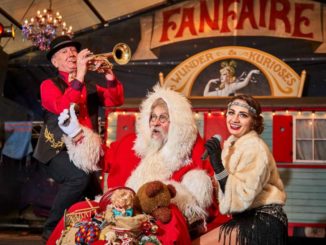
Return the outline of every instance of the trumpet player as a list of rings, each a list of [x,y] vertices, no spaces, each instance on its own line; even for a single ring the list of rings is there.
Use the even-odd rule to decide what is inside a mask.
[[[93,153],[88,155],[89,159],[82,159],[82,161],[91,161],[98,160],[101,147],[101,141],[96,133],[98,126],[98,109],[100,105],[107,106],[118,106],[122,104],[124,100],[124,93],[122,84],[118,81],[111,69],[104,70],[104,75],[107,81],[107,86],[103,87],[90,81],[85,81],[85,76],[88,70],[88,65],[92,58],[92,53],[87,48],[80,51],[81,44],[67,36],[59,36],[52,41],[50,45],[50,50],[47,52],[46,57],[58,71],[58,76],[44,80],[40,86],[41,100],[41,104],[44,110],[44,125],[41,131],[34,153],[34,157],[41,162],[49,176],[61,185],[60,186],[51,209],[50,215],[45,223],[42,236],[45,241],[48,238],[67,208],[87,195],[90,198],[99,193],[86,193],[86,190],[100,190],[99,185],[96,179],[93,171],[98,168],[95,167],[89,170],[78,168],[71,154],[78,155],[87,151]],[[63,133],[58,126],[58,117],[61,112],[70,108],[72,103],[76,104],[79,111],[77,116],[80,127],[71,126],[68,136],[72,139],[72,144],[76,146],[81,145],[87,145],[88,149],[77,149],[78,147],[72,148],[62,139]],[[88,138],[93,139],[87,144],[78,144]],[[102,61],[95,61],[95,67],[101,66]],[[97,189],[93,186],[90,188],[91,183],[97,183]],[[79,133],[83,130],[83,134]],[[73,152],[75,148],[78,150]]]

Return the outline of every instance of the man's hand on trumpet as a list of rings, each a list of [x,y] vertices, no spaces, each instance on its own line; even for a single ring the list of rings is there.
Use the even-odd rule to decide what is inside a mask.
[[[115,76],[112,70],[113,69],[107,69],[105,74],[105,78],[109,81],[114,81],[115,80]]]
[[[115,76],[111,68],[112,66],[112,65],[105,57],[105,56],[96,55],[92,55],[93,58],[91,60],[88,64],[89,65],[88,68],[89,69],[96,72],[105,74],[106,79],[110,81],[111,81],[115,80]]]
[[[88,49],[82,49],[77,55],[77,70],[76,79],[80,81],[80,82],[84,82],[84,78],[86,74],[88,69],[87,66],[89,61],[92,60],[92,55],[93,53]]]
[[[84,81],[84,78],[87,72],[87,70],[96,71],[96,72],[105,74],[105,76],[107,80],[111,81],[115,80],[115,76],[111,68],[112,64],[107,60],[105,56],[98,55],[94,55],[89,49],[85,49],[81,51],[80,51],[77,56],[77,72],[76,79],[77,79],[82,82]]]

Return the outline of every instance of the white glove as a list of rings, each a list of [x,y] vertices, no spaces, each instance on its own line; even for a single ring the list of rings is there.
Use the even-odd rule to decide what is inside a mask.
[[[60,114],[58,118],[58,124],[62,131],[66,134],[71,138],[73,138],[82,130],[77,118],[74,107],[75,107],[75,104],[73,103],[70,105],[69,112],[68,109],[64,109]]]

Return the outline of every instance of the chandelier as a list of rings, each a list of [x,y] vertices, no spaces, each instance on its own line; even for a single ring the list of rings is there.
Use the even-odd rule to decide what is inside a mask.
[[[54,13],[52,9],[52,1],[50,0],[50,4],[49,8],[42,11],[38,10],[36,15],[28,20],[26,19],[22,27],[22,31],[24,38],[31,41],[33,45],[37,47],[43,51],[49,50],[50,44],[53,39],[57,36],[62,35],[67,35],[71,37],[73,36],[72,30],[72,26],[67,27],[66,22],[63,21],[61,16],[59,12]]]

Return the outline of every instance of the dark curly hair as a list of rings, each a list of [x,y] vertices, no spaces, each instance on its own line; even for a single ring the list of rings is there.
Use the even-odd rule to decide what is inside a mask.
[[[255,130],[258,134],[261,134],[263,132],[264,128],[264,119],[261,114],[262,110],[259,102],[251,96],[250,95],[240,94],[242,95],[237,95],[231,98],[231,99],[228,104],[231,103],[236,100],[242,100],[246,102],[249,106],[253,107],[256,111],[256,113],[253,113],[253,112],[249,110],[249,114],[251,115],[253,119],[253,123],[251,127],[251,129]]]

